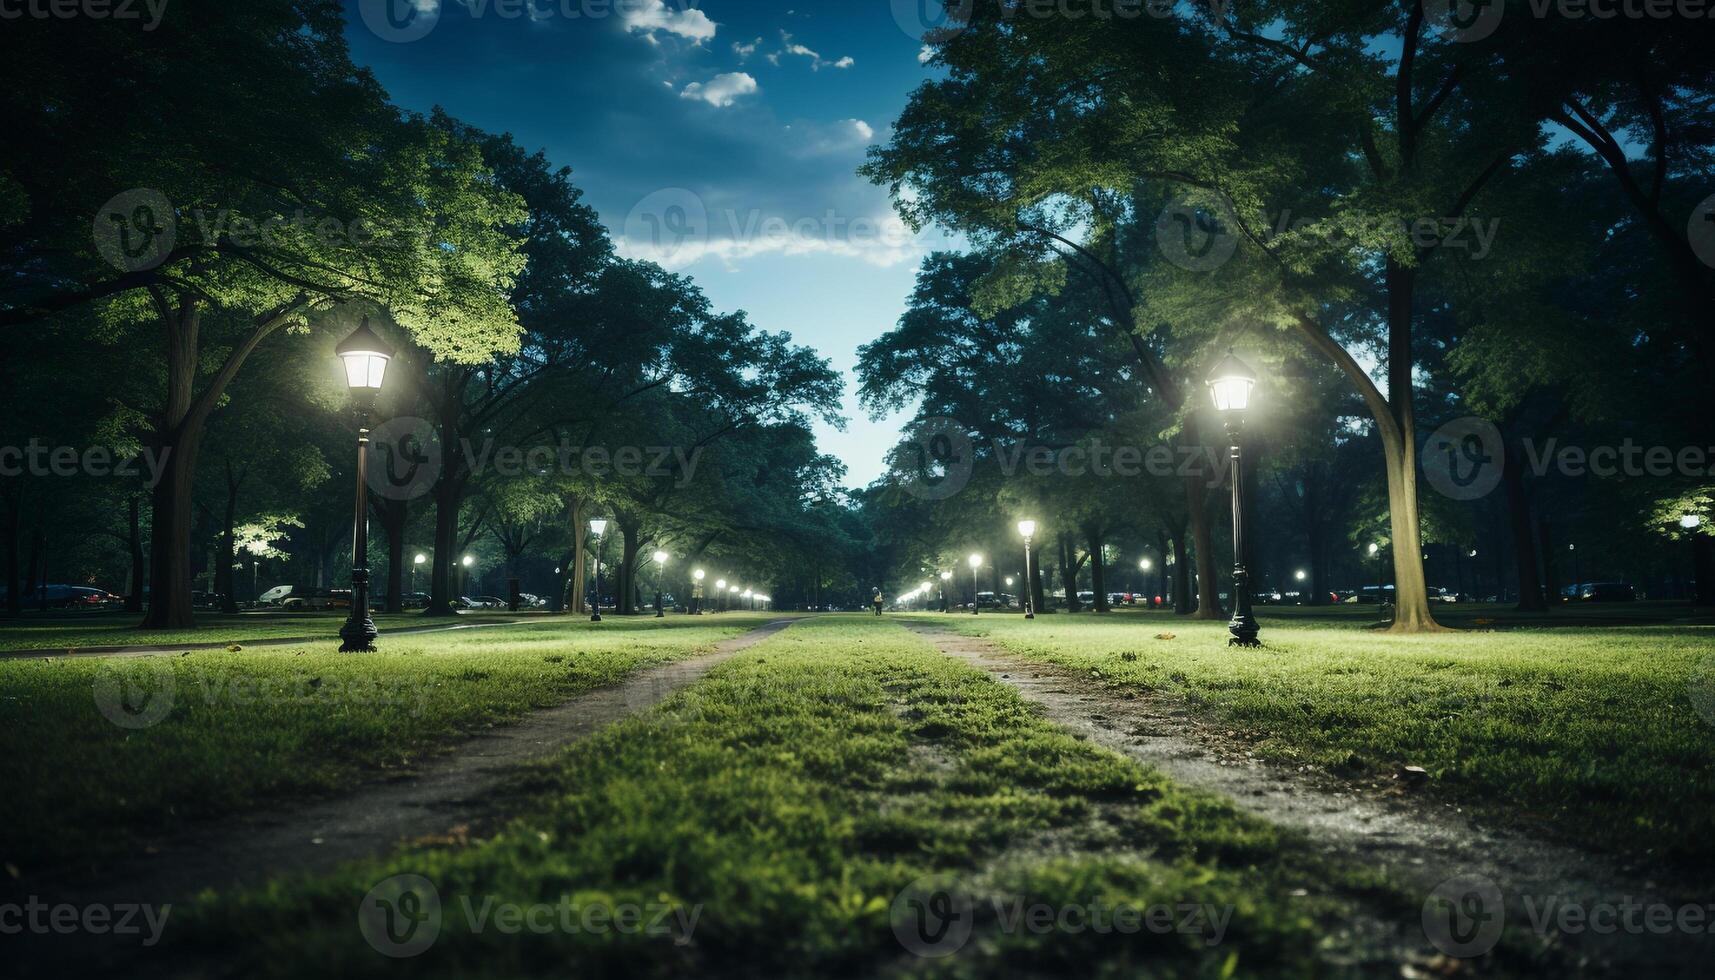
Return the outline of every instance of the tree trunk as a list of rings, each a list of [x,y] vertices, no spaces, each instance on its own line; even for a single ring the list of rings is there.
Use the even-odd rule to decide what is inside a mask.
[[[637,525],[620,522],[622,537],[622,553],[617,586],[616,601],[619,607],[617,611],[622,615],[635,615],[638,611],[637,596],[637,557],[643,543],[640,536],[641,529]]]
[[[1103,553],[1104,545],[1102,530],[1098,524],[1092,524],[1086,529],[1091,557],[1092,589],[1095,595],[1094,610],[1098,613],[1106,613],[1111,611],[1107,595],[1105,576],[1105,566]]]
[[[1693,532],[1692,546],[1695,593],[1695,605],[1702,607],[1715,606],[1715,539],[1705,534]]]
[[[165,455],[160,477],[151,493],[150,598],[142,626],[147,629],[187,629],[196,626],[190,593],[192,575],[190,551],[192,516],[191,484],[194,477],[195,460],[201,433],[181,433],[175,441],[164,441],[159,448]]]
[[[1506,497],[1517,578],[1518,597],[1517,610],[1523,612],[1546,612],[1548,608],[1542,581],[1539,577],[1532,523],[1531,508],[1523,465],[1513,465],[1512,460],[1523,460],[1522,454],[1513,452],[1515,447],[1508,447],[1509,462],[1503,468],[1502,476]]]
[[[1213,523],[1210,517],[1204,475],[1194,475],[1186,478],[1186,492],[1192,543],[1195,552],[1197,603],[1193,617],[1203,620],[1219,620],[1225,618],[1218,596],[1218,579],[1216,570]],[[1188,581],[1186,591],[1188,600],[1190,586]]]
[[[7,591],[6,610],[9,615],[16,616],[22,613],[23,589],[20,565],[22,523],[21,518],[22,503],[20,494],[15,485],[7,488],[4,495],[6,523],[6,551],[5,555]]]
[[[1408,430],[1401,446],[1385,450],[1396,591],[1393,632],[1431,632],[1444,630],[1435,620],[1428,603],[1417,493],[1417,469],[1414,433]]]
[[[1075,545],[1070,535],[1062,532],[1058,537],[1060,573],[1066,596],[1066,610],[1069,614],[1081,611],[1082,606],[1077,594],[1078,565],[1075,561]]]
[[[1538,515],[1537,525],[1538,539],[1542,562],[1543,588],[1545,599],[1549,607],[1558,606],[1560,598],[1560,589],[1557,571],[1557,552],[1555,548],[1550,523],[1546,515]]]
[[[1190,589],[1190,579],[1189,558],[1183,531],[1171,541],[1173,552],[1173,597],[1174,611],[1176,615],[1190,615],[1193,611]]]
[[[380,525],[387,537],[388,571],[385,592],[385,612],[402,613],[407,561],[405,539],[409,514],[409,501],[401,499],[380,498],[377,494],[372,503]]]
[[[236,547],[235,526],[238,492],[243,478],[234,474],[230,461],[226,464],[227,482],[227,491],[222,517],[222,527],[219,539],[219,555],[216,563],[213,590],[220,595],[222,612],[230,615],[238,612],[234,583],[233,565],[236,561]]]
[[[128,496],[128,548],[131,566],[130,579],[124,602],[124,611],[128,613],[141,613],[143,609],[143,587],[148,573],[146,565],[140,516],[140,497],[134,493]]]

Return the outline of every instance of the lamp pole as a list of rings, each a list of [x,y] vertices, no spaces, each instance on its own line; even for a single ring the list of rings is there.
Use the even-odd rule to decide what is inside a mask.
[[[601,572],[600,549],[601,539],[607,527],[607,520],[598,518],[590,521],[590,531],[595,540],[595,546],[592,550],[594,569],[594,589],[595,593],[592,609],[591,622],[601,622],[602,618],[600,613],[601,595]]]
[[[1016,525],[1024,541],[1025,552],[1024,589],[1026,597],[1025,616],[1026,620],[1034,620],[1036,613],[1034,602],[1034,590],[1035,578],[1032,566],[1032,542],[1037,526],[1035,520],[1022,520]]]
[[[973,576],[973,598],[972,607],[973,615],[980,614],[980,572],[983,562],[983,558],[980,554],[974,553],[969,556],[968,560]]]
[[[367,560],[367,465],[369,442],[369,415],[395,350],[370,329],[365,316],[357,329],[335,347],[335,352],[345,365],[348,384],[363,418],[358,433],[353,548],[352,586],[353,596],[351,613],[340,631],[341,643],[340,652],[374,652],[378,631],[369,614],[368,603],[369,570]]]
[[[948,594],[949,582],[952,577],[952,573],[948,571],[942,571],[939,576],[941,581],[940,594],[943,614],[950,614],[950,600]]]
[[[1244,508],[1243,457],[1239,438],[1251,391],[1256,382],[1256,375],[1230,351],[1207,380],[1217,409],[1221,414],[1230,449],[1232,491],[1234,567],[1233,575],[1235,592],[1232,617],[1229,623],[1229,646],[1260,647],[1259,627],[1252,613],[1250,574],[1246,561]]]

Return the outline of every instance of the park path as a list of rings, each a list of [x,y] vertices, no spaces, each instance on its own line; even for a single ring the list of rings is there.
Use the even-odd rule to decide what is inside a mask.
[[[980,638],[963,636],[937,624],[913,623],[906,625],[945,654],[988,673],[1043,709],[1047,718],[1097,744],[1150,765],[1180,783],[1227,797],[1241,810],[1306,835],[1315,846],[1382,871],[1409,896],[1426,900],[1448,880],[1472,875],[1499,886],[1508,927],[1532,928],[1531,914],[1558,902],[1560,907],[1631,903],[1711,906],[1708,883],[1670,882],[1613,859],[1490,823],[1467,809],[1430,801],[1406,789],[1377,790],[1321,773],[1268,763],[1249,755],[1221,729],[1204,724],[1181,700],[1148,692],[1110,688],[1076,671],[1029,661]],[[1556,958],[1577,964],[1592,975],[1617,975],[1643,969],[1651,976],[1703,975],[1715,947],[1711,934],[1600,934],[1587,930],[1548,939]],[[1412,935],[1424,934],[1414,921]]]
[[[80,906],[133,904],[182,906],[203,889],[229,890],[259,885],[281,872],[321,872],[350,860],[383,853],[400,842],[460,836],[474,822],[494,815],[497,794],[520,765],[543,758],[615,721],[648,708],[702,678],[719,663],[802,620],[787,617],[725,640],[696,657],[644,670],[615,685],[588,692],[555,707],[534,712],[518,723],[463,741],[448,753],[424,760],[413,772],[326,800],[300,805],[281,803],[268,810],[231,817],[217,825],[186,832],[143,855],[119,860],[97,869],[3,882],[0,891]],[[69,936],[29,944],[26,959],[42,965],[70,955],[84,961],[93,951],[89,936]],[[114,949],[99,952],[103,957],[124,952]]]

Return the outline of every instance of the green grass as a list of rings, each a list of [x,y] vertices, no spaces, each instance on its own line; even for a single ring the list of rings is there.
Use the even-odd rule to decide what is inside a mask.
[[[438,746],[658,663],[678,659],[772,618],[737,614],[715,618],[610,618],[599,626],[571,618],[494,629],[391,637],[376,654],[340,655],[332,644],[207,651],[161,657],[0,660],[0,853],[4,861],[30,869],[73,857],[93,857],[124,850],[194,819],[216,816],[282,797],[331,791],[408,763]],[[154,699],[131,698],[130,706],[144,711],[171,704],[158,723],[135,729],[115,724],[99,707],[118,708],[126,682]]]
[[[387,963],[361,936],[356,921],[366,892],[392,875],[422,875],[433,884],[442,911],[438,939],[408,967],[413,973],[448,976],[918,975],[969,976],[1074,973],[1081,976],[1330,975],[1359,898],[1391,904],[1391,890],[1306,850],[1294,838],[1047,723],[1009,688],[936,652],[892,622],[844,617],[808,621],[747,651],[655,709],[616,724],[538,768],[522,785],[528,800],[494,837],[464,846],[409,849],[320,877],[278,880],[263,890],[204,898],[169,941],[220,956],[230,971],[284,976],[369,974]],[[1006,928],[1007,912],[1018,903],[1105,908],[1207,905],[1231,916],[1217,946],[1213,930],[1127,934]],[[955,956],[932,960],[907,954],[894,929],[895,899],[913,882],[931,873],[953,875],[974,903],[974,935]],[[472,927],[483,908],[565,903],[579,909],[659,906],[670,936],[565,930],[556,914],[541,934]],[[909,930],[912,910],[900,901],[898,924]]]
[[[1540,821],[1581,842],[1655,854],[1661,860],[1715,863],[1715,631],[1704,627],[1588,627],[1402,636],[1265,614],[1262,651],[1228,649],[1224,624],[1200,623],[1158,614],[1099,617],[934,617],[990,639],[1026,659],[1084,670],[1101,681],[1170,695],[1254,740],[1254,752],[1283,761],[1318,763],[1344,775],[1390,774],[1401,764],[1427,767],[1436,791],[1453,800],[1484,806],[1517,820]],[[1692,692],[1700,690],[1709,718],[1701,716]]]
[[[0,620],[0,652],[30,650],[72,650],[91,647],[173,645],[217,642],[228,643],[312,636],[335,637],[346,618],[345,613],[246,613],[235,615],[199,612],[195,629],[147,631],[138,629],[139,614],[112,611],[65,615],[26,615],[16,619]],[[526,616],[500,613],[470,613],[454,619],[424,617],[420,612],[395,614],[376,614],[373,618],[382,631],[488,622],[506,622]]]

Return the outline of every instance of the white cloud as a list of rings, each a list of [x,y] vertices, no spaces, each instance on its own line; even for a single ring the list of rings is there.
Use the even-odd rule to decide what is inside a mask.
[[[726,107],[732,105],[737,98],[757,92],[759,87],[755,79],[746,72],[719,74],[705,83],[689,83],[680,94],[682,98],[704,101],[715,107]]]
[[[930,45],[924,43],[918,55],[918,60],[920,64],[926,64],[933,59],[936,53],[934,48]]]
[[[830,224],[825,217],[794,220],[750,214],[711,214],[711,233],[663,250],[645,242],[633,242],[621,235],[616,238],[616,247],[624,257],[656,262],[671,270],[682,270],[706,258],[718,259],[731,271],[747,260],[766,255],[800,256],[825,255],[856,259],[872,266],[886,268],[919,261],[935,247],[936,237],[929,232],[914,233],[893,213]]]
[[[652,41],[656,31],[664,31],[700,44],[715,37],[717,26],[703,11],[693,8],[678,10],[670,9],[664,0],[635,0],[619,5],[621,20],[628,32],[641,32]]]
[[[792,35],[782,29],[780,33],[783,46],[781,52],[768,56],[771,63],[779,65],[779,54],[786,54],[804,57],[810,60],[812,69],[818,71],[826,66],[838,69],[847,69],[855,66],[855,60],[848,55],[833,61],[826,60],[816,51],[793,41]]]
[[[763,39],[757,36],[752,42],[746,43],[734,42],[731,46],[741,65],[754,54]]]
[[[860,119],[852,119],[847,121],[852,127],[860,139],[867,142],[874,138],[874,130],[869,124]]]

